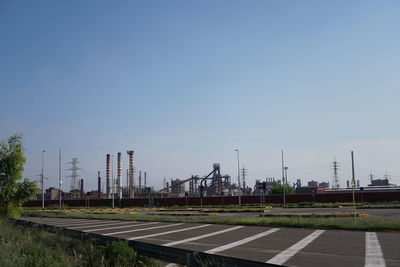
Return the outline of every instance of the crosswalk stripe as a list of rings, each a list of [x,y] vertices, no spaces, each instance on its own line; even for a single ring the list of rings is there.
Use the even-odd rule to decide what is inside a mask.
[[[243,227],[245,226],[237,226],[235,227],[234,227],[222,230],[215,232],[202,235],[194,237],[181,240],[163,244],[163,246],[173,246],[179,244],[180,244],[197,240],[212,236],[235,230]]]
[[[366,244],[365,263],[364,267],[385,267],[386,265],[383,255],[383,254],[377,234],[374,232],[366,232]]]
[[[306,237],[296,243],[287,249],[274,256],[274,257],[267,261],[266,263],[273,264],[281,265],[288,261],[288,260],[313,241],[317,238],[323,233],[326,231],[324,230],[317,230],[312,233]]]
[[[143,226],[146,225],[157,224],[160,222],[149,222],[151,223],[134,224],[119,226],[103,228],[93,229],[83,230],[83,232],[88,232],[101,231],[106,230],[117,229],[131,227]]]
[[[212,254],[232,248],[249,242],[254,240],[265,236],[273,233],[279,230],[281,228],[274,228],[269,230],[255,235],[250,237],[245,238],[229,244],[225,245],[206,251],[205,252],[205,253]]]
[[[116,232],[102,234],[102,235],[107,236],[111,235],[127,233],[141,231],[156,229],[162,228],[176,226],[184,224],[182,223],[175,223],[177,224],[173,224],[158,226],[146,228],[143,228],[131,230]]]
[[[147,238],[162,235],[174,233],[185,231],[191,230],[199,228],[201,228],[211,225],[209,224],[205,224],[203,225],[192,227],[186,228],[175,230],[168,231],[166,232],[151,234],[143,236],[134,237],[130,238],[127,238],[127,240],[133,240]]]

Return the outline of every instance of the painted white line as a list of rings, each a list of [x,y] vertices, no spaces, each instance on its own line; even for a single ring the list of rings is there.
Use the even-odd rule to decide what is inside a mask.
[[[95,220],[79,219],[72,219],[74,220],[69,219],[65,219],[47,218],[41,218],[39,219],[29,219],[29,221],[33,221],[35,222],[37,221],[51,223],[68,223],[66,222],[73,223],[79,223],[91,221],[102,221],[100,220]]]
[[[160,223],[158,222],[149,222],[151,223],[134,224],[121,226],[115,227],[102,228],[94,229],[83,230],[82,232],[90,232],[99,231],[115,229],[131,227],[141,226],[155,224]]]
[[[152,237],[162,235],[174,233],[185,231],[191,230],[199,228],[202,228],[210,225],[211,224],[206,224],[204,225],[196,226],[182,229],[174,230],[169,231],[160,233],[145,235],[146,236],[141,236],[129,238],[126,239],[128,240],[134,240],[139,239]]]
[[[385,267],[386,265],[383,255],[383,254],[377,234],[374,232],[366,232],[366,246],[365,263],[364,267]]]
[[[62,223],[74,223],[91,222],[99,222],[103,220],[86,220],[88,219],[83,220],[79,220],[63,219],[56,219],[58,220],[52,219],[45,219],[47,220],[42,220],[47,222]]]
[[[95,225],[99,225],[108,224],[111,222],[109,221],[94,221],[96,222],[90,221],[86,221],[88,222],[74,223],[66,223],[58,224],[55,226],[66,227],[73,227],[78,225],[82,227],[84,226]],[[117,221],[113,224],[121,222],[119,221]]]
[[[325,230],[317,230],[312,233],[306,237],[296,243],[287,249],[281,252],[266,262],[267,263],[273,264],[282,265],[285,263],[292,257],[321,235],[321,234],[325,232]]]
[[[138,231],[142,231],[156,229],[162,228],[176,226],[184,224],[182,223],[175,223],[177,224],[172,224],[160,226],[145,228],[136,229],[132,230],[116,232],[101,234],[107,236],[112,235],[126,233],[134,232]]]
[[[255,235],[250,237],[239,240],[235,242],[230,243],[226,245],[221,246],[207,251],[205,251],[205,253],[212,254],[222,251],[241,245],[252,241],[259,238],[266,236],[275,232],[279,230],[281,228],[274,228],[269,230]]]
[[[167,246],[167,247],[176,245],[201,239],[212,236],[224,233],[242,228],[243,226],[238,226],[234,227],[226,229],[211,233],[198,236],[181,240],[163,244],[163,246]]]
[[[114,225],[125,225],[129,223],[131,224],[129,225],[134,225],[131,223],[135,223],[138,221],[128,221],[122,222],[124,221],[121,221],[117,222],[109,223],[97,225],[91,225],[77,226],[73,225],[72,227],[66,227],[69,229],[78,229],[78,230],[87,228],[100,227]]]
[[[71,222],[67,223],[67,221],[62,222],[58,221],[40,221],[40,223],[55,226],[62,227],[67,226],[84,225],[89,224],[90,223],[88,222],[85,221],[81,222]],[[101,223],[99,222],[90,222],[91,223],[90,224],[97,223]]]

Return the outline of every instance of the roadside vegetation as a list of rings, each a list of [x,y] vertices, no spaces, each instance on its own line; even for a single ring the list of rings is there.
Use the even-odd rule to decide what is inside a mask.
[[[18,217],[23,203],[34,196],[37,192],[37,188],[36,183],[27,179],[22,179],[23,170],[24,170],[23,166],[26,160],[24,156],[24,150],[22,142],[22,136],[17,134],[17,135],[12,136],[6,141],[1,141],[0,144],[0,217]]]
[[[25,211],[23,216],[42,217],[77,218],[96,219],[126,220],[145,221],[173,222],[196,223],[208,223],[234,225],[247,225],[260,226],[283,227],[311,228],[330,229],[376,231],[400,231],[400,221],[392,220],[374,217],[363,217],[357,218],[355,223],[353,218],[300,218],[296,217],[292,218],[280,217],[259,217],[239,216],[235,217],[229,216],[171,216],[127,214],[93,214],[71,213],[61,213],[56,211],[52,212],[30,211]]]
[[[36,228],[27,228],[16,224],[12,221],[4,220],[0,220],[0,266],[27,266],[31,267],[42,266],[113,266],[161,266],[160,262],[138,255],[135,250],[129,247],[127,243],[121,241],[109,243],[106,245],[98,243],[96,240],[79,240],[60,234],[55,234]]]

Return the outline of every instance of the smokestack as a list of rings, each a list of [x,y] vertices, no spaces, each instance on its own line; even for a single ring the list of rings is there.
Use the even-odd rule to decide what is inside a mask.
[[[134,151],[132,150],[128,151],[127,150],[127,154],[129,155],[129,186],[128,184],[129,192],[129,198],[134,198],[134,160],[133,155],[134,157]]]
[[[84,194],[84,181],[82,178],[80,181],[80,190],[83,197]]]
[[[122,199],[122,180],[122,153],[120,152],[118,152],[117,157],[118,176],[117,179],[117,192],[120,199]]]
[[[142,182],[141,171],[139,173],[139,189],[141,189]]]
[[[107,198],[110,198],[110,179],[111,169],[111,165],[110,154],[106,154],[106,190]]]
[[[147,174],[148,173],[144,172],[144,186],[147,187]]]
[[[100,171],[98,171],[98,198],[101,198],[101,182]]]

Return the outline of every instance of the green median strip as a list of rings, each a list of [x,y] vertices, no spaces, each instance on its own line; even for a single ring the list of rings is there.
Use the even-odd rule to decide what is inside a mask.
[[[286,217],[293,218],[291,217],[300,218],[351,218],[355,215],[354,214],[349,212],[347,213],[267,213],[261,214],[258,216],[263,217]],[[357,217],[368,217],[368,214],[365,214],[355,213],[356,218]]]

